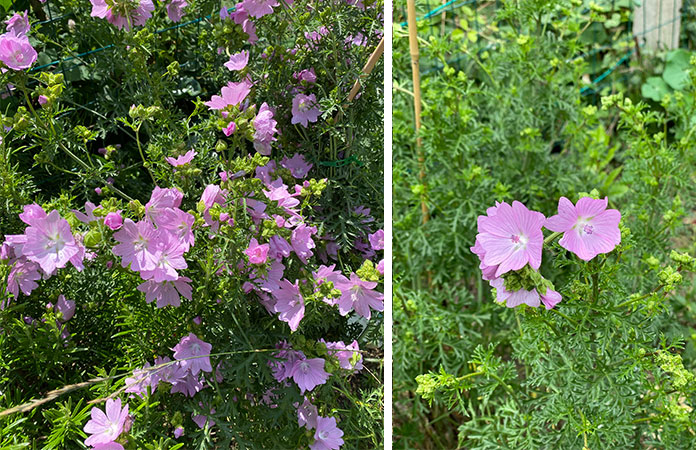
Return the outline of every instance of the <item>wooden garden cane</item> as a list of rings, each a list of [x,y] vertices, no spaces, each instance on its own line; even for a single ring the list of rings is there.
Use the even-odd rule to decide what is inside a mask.
[[[371,73],[380,57],[381,57],[384,51],[384,35],[379,43],[369,58],[362,70],[363,74],[361,78],[367,76]],[[360,79],[359,77],[355,82],[348,96],[347,101],[350,102],[355,98],[359,91],[361,86]]]
[[[425,174],[424,161],[424,156],[422,150],[422,139],[419,134],[421,126],[421,100],[420,79],[419,56],[419,50],[417,36],[417,28],[416,19],[415,0],[407,0],[407,14],[412,74],[414,97],[414,108],[416,139],[416,145],[419,168],[420,169],[419,176],[422,185],[424,185]],[[425,193],[421,193],[421,199],[422,221],[423,225],[428,222],[429,218],[428,208],[425,199]]]
[[[412,74],[414,97],[414,108],[416,139],[416,145],[419,169],[419,180],[424,190],[425,184],[425,161],[422,149],[422,139],[420,135],[421,121],[421,100],[420,79],[419,50],[417,36],[417,23],[415,5],[415,0],[407,0],[407,15]],[[429,213],[425,197],[425,192],[421,192],[421,199],[422,224],[426,224],[429,219]],[[426,271],[428,287],[432,285],[432,274],[430,270]]]

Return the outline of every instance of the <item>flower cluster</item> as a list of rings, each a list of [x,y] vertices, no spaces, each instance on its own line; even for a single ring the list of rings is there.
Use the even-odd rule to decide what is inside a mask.
[[[7,284],[7,291],[17,298],[20,290],[27,296],[39,285],[35,282],[42,277],[47,279],[54,275],[59,268],[64,268],[69,262],[79,270],[83,270],[83,260],[85,256],[85,248],[80,241],[82,236],[74,236],[68,221],[62,218],[56,209],[47,214],[37,203],[24,206],[24,211],[18,216],[27,226],[23,235],[6,235],[5,240],[0,249],[0,259],[7,261],[12,267]]]
[[[497,301],[511,308],[523,304],[536,307],[543,303],[548,310],[552,308],[563,299],[550,282],[537,273],[541,264],[544,242],[542,227],[563,235],[558,244],[587,262],[599,254],[611,252],[622,240],[618,225],[622,215],[616,210],[607,210],[608,198],[601,200],[583,196],[575,206],[566,197],[559,199],[558,214],[547,219],[539,212],[531,211],[520,202],[514,201],[512,205],[504,202],[488,209],[487,216],[478,216],[478,231],[475,244],[470,250],[479,257],[483,277],[496,291]]]
[[[276,360],[268,362],[274,377],[278,382],[287,384],[287,380],[292,379],[300,390],[301,394],[311,391],[317,386],[325,383],[331,375],[324,370],[326,361],[322,358],[309,358],[301,351],[293,350],[287,342],[283,341],[275,346],[280,350],[272,355]],[[338,449],[343,443],[341,437],[344,433],[336,426],[336,419],[332,417],[328,418],[318,416],[318,408],[305,397],[302,405],[298,406],[298,425],[303,426],[310,430],[315,429],[314,443],[310,444],[310,449]],[[356,340],[348,346],[342,342],[327,342],[321,339],[320,343],[324,345],[329,356],[337,360],[339,368],[350,374],[362,370],[362,356]]]
[[[176,188],[166,189],[155,187],[149,201],[144,208],[145,214],[142,220],[134,222],[127,217],[113,237],[119,244],[113,247],[113,254],[121,257],[121,266],[139,273],[144,282],[138,286],[138,290],[145,293],[147,303],[156,300],[157,307],[163,307],[167,305],[180,306],[180,295],[191,300],[190,279],[179,275],[178,270],[188,268],[184,255],[195,242],[193,231],[194,216],[179,209],[183,196]]]
[[[27,69],[33,65],[37,58],[37,52],[29,42],[28,35],[31,28],[28,17],[28,13],[26,10],[23,14],[15,13],[7,22],[6,33],[0,35],[0,61],[7,67],[14,70],[20,70]],[[7,71],[3,67],[2,72]]]
[[[206,387],[205,381],[202,376],[202,372],[212,372],[210,357],[212,345],[201,340],[195,334],[191,333],[183,338],[173,349],[174,362],[168,357],[156,358],[152,366],[148,363],[140,369],[135,370],[132,377],[125,379],[126,387],[125,392],[136,394],[141,397],[154,393],[160,384],[165,383],[171,385],[170,393],[181,393],[187,396],[192,397]],[[220,374],[216,373],[217,380],[222,381]]]
[[[152,15],[154,8],[153,0],[139,0],[134,2],[119,0],[90,0],[92,7],[91,16],[105,19],[119,29],[124,29],[128,31],[135,26],[143,26]],[[180,8],[187,5],[185,1],[180,1],[174,0],[167,7],[170,19],[174,21],[180,20],[181,16]],[[173,2],[176,6],[170,7]]]
[[[344,442],[342,438],[343,432],[337,425],[335,417],[325,417],[319,416],[317,407],[314,405],[305,397],[302,405],[299,405],[297,410],[298,418],[298,426],[304,427],[308,430],[315,430],[314,442],[308,446],[312,450],[333,450],[338,449],[342,446]]]

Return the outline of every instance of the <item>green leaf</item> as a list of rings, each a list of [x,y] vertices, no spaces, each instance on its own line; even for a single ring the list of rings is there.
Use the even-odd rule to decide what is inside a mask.
[[[649,77],[646,81],[641,87],[641,93],[643,97],[653,100],[659,103],[665,95],[669,94],[672,90],[668,85],[662,78],[658,77]]]
[[[668,52],[666,59],[666,65],[662,76],[665,82],[671,87],[676,90],[682,90],[687,86],[689,78],[688,71],[691,52],[682,49],[678,49]]]

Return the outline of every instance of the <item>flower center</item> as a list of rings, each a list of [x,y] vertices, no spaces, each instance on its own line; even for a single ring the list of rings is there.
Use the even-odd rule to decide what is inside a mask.
[[[509,236],[512,242],[515,250],[517,250],[521,248],[525,248],[528,241],[528,239],[524,234],[520,233]]]
[[[60,234],[57,232],[50,236],[49,236],[47,241],[44,246],[45,250],[52,250],[57,253],[62,250],[66,243]]]
[[[318,433],[319,439],[324,440],[328,438],[329,437],[329,433],[326,431],[321,431]]]
[[[300,362],[300,367],[303,373],[305,373],[305,374],[309,372],[310,365],[306,362],[302,362],[301,364]]]
[[[197,354],[200,352],[201,348],[199,344],[195,343],[193,343],[191,349],[192,347],[193,352]]]
[[[109,430],[109,434],[112,436],[118,436],[118,423],[112,422],[110,422]]]
[[[590,224],[590,219],[588,218],[582,218],[582,217],[578,219],[578,221],[576,227],[578,231],[579,235],[589,235],[593,234],[594,230],[594,226]]]

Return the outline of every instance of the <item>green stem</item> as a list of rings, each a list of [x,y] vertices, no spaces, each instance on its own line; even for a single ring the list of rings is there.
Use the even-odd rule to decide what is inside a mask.
[[[562,313],[554,308],[553,308],[549,311],[551,311],[554,313],[559,315],[569,322],[575,325],[577,325],[577,322],[570,318],[566,315],[563,313]]]
[[[139,137],[139,131],[142,124],[142,121],[138,126],[135,131],[136,141],[140,155],[143,161],[144,166],[148,172],[155,186],[157,186],[157,183],[153,174],[147,164],[146,159],[144,155]]]
[[[634,299],[623,302],[618,305],[617,304],[617,308],[622,308],[624,307],[640,301],[654,294],[662,288],[665,286],[661,285],[660,285],[652,291]]]
[[[544,245],[547,245],[551,243],[560,236],[563,234],[560,232],[554,232],[546,238],[544,240]]]

